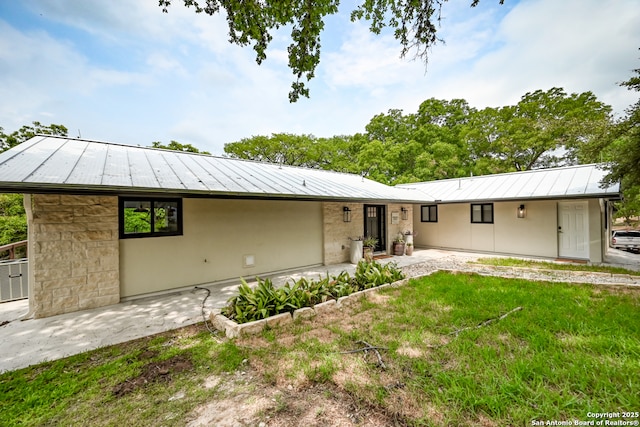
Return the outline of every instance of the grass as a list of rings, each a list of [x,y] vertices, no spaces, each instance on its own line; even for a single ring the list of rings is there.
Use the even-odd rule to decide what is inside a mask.
[[[90,418],[93,425],[184,425],[196,407],[234,395],[247,402],[274,391],[272,406],[257,413],[258,421],[288,419],[291,424],[301,415],[301,407],[325,398],[310,409],[319,417],[332,413],[326,402],[350,401],[348,407],[384,420],[380,423],[417,426],[474,425],[532,425],[532,420],[587,420],[587,412],[637,411],[640,407],[640,291],[613,291],[599,286],[536,282],[461,274],[437,273],[396,289],[383,291],[380,298],[364,301],[351,311],[322,322],[299,321],[280,329],[265,331],[262,336],[233,341],[219,341],[195,328],[136,341],[0,375],[0,425],[82,425]],[[119,386],[132,383],[152,365],[175,360],[189,363],[188,369],[160,375],[126,393],[118,394]],[[387,369],[381,369],[374,352],[343,353],[361,347],[360,340],[377,347]],[[523,308],[481,328],[472,328],[482,322],[499,316],[517,307]],[[236,380],[246,374],[255,376],[253,388]],[[202,387],[211,376],[223,379],[213,388]],[[171,399],[180,391],[184,398]]]
[[[480,258],[473,263],[488,265],[514,267],[521,267],[541,269],[561,270],[568,271],[579,271],[598,272],[614,274],[640,275],[640,271],[631,270],[620,267],[574,264],[547,262],[549,261],[537,261],[513,258]]]
[[[204,402],[216,392],[215,388],[207,390],[202,387],[203,378],[218,373],[235,371],[245,358],[241,349],[231,343],[215,344],[209,334],[192,332],[183,336],[167,335],[147,338],[116,346],[106,348],[0,375],[0,426],[32,426],[51,425],[84,426],[90,419],[92,425],[183,425],[182,420],[195,406]],[[180,372],[170,369],[166,372],[154,373],[152,368],[160,363],[178,359],[188,362],[188,370]],[[187,391],[185,398],[170,400],[179,391]],[[144,379],[147,383],[135,382],[143,372],[148,372]],[[129,384],[139,384],[143,387],[121,388]],[[210,360],[220,360],[213,366]]]

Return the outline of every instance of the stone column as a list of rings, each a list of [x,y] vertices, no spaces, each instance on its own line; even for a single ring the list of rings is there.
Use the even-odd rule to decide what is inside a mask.
[[[24,196],[28,220],[30,287],[29,304],[31,317],[44,317],[114,304],[120,302],[119,265],[118,201],[117,196],[83,196],[35,194]]]

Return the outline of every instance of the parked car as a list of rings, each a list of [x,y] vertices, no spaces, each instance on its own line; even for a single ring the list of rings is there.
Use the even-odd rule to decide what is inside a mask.
[[[613,231],[611,239],[611,245],[613,248],[625,250],[636,253],[640,252],[640,231],[632,231],[616,230],[618,231]]]

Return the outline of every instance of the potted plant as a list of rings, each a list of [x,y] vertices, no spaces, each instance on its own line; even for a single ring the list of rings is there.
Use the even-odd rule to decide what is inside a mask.
[[[406,255],[411,256],[414,248],[413,243],[406,243],[406,250],[405,248]]]
[[[374,250],[378,243],[378,239],[374,237],[369,236],[364,238],[363,242],[364,252],[364,257],[366,261],[372,261],[373,259],[373,254]]]
[[[393,242],[393,249],[394,255],[399,256],[404,255],[405,249],[405,244],[404,237],[402,233],[398,233]]]

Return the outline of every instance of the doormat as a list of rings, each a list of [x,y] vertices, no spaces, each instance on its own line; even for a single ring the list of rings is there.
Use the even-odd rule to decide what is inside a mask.
[[[393,256],[389,255],[376,255],[378,256],[374,256],[373,259],[376,260],[390,258]]]

